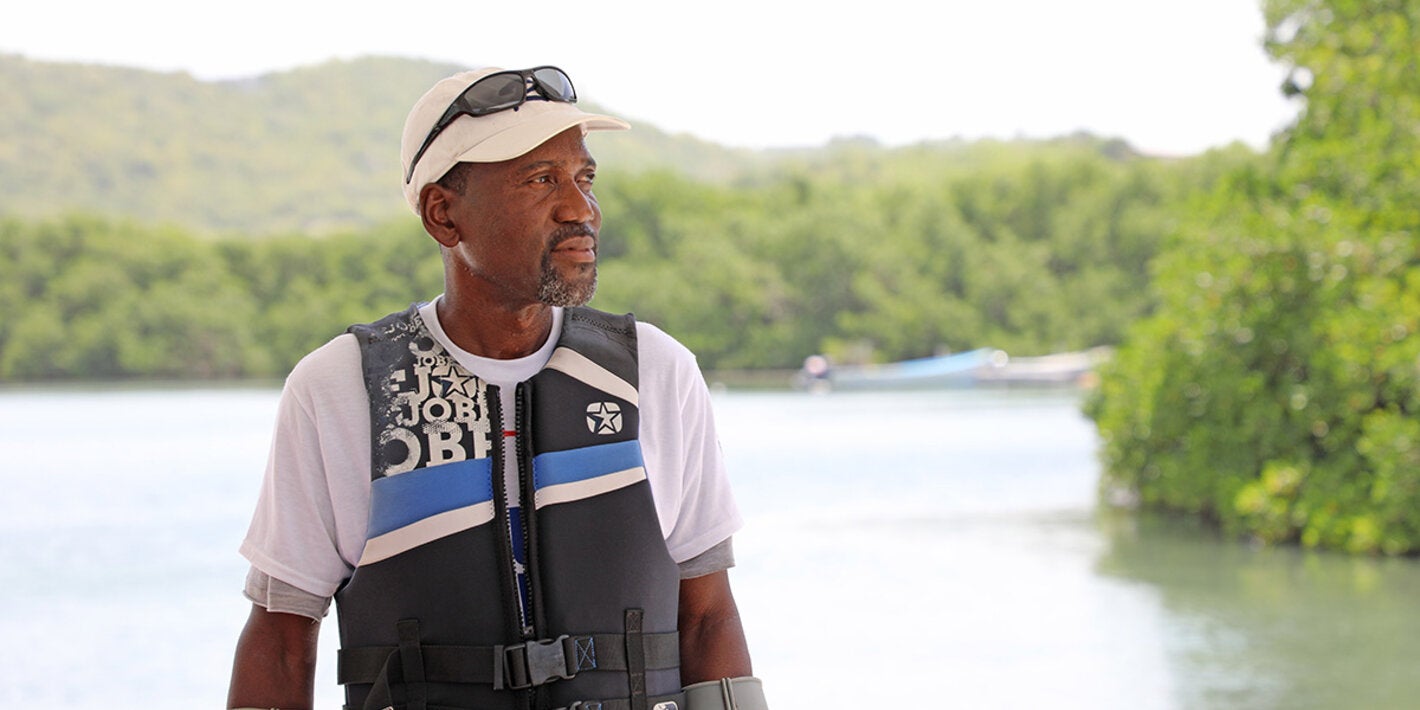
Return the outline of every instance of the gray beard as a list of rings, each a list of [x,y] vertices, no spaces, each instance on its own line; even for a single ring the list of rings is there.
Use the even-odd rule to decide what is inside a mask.
[[[546,305],[557,307],[568,307],[584,305],[590,301],[595,292],[597,283],[597,274],[595,264],[590,265],[590,278],[573,282],[560,277],[551,264],[551,254],[543,257],[539,290],[539,301]]]

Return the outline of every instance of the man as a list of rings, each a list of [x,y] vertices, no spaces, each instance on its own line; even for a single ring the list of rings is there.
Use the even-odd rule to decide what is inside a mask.
[[[582,142],[586,131],[628,129],[622,120],[579,111],[571,81],[559,68],[541,67],[524,71],[480,70],[442,79],[413,106],[401,144],[406,198],[443,254],[445,294],[339,336],[301,361],[287,380],[261,497],[242,551],[252,564],[245,593],[255,602],[237,648],[228,707],[310,708],[318,627],[332,597],[336,601],[342,645],[338,674],[351,708],[581,708],[588,710],[764,707],[728,581],[731,536],[741,522],[725,479],[706,390],[691,353],[653,326],[581,307],[594,293],[600,212],[592,190],[597,165]]]

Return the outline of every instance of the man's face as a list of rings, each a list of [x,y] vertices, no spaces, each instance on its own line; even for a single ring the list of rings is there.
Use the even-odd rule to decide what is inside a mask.
[[[551,139],[524,156],[500,163],[475,164],[469,168],[466,189],[449,210],[462,237],[450,254],[456,263],[455,275],[466,287],[485,290],[485,294],[513,308],[540,303],[555,306],[582,305],[591,299],[596,287],[596,248],[601,216],[592,188],[596,165],[583,142],[581,128],[575,127]]]

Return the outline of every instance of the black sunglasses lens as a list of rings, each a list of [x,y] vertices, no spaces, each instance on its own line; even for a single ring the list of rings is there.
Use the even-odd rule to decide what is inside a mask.
[[[554,67],[541,67],[533,71],[533,76],[539,88],[549,100],[568,102],[576,102],[576,94],[570,79],[564,72]]]
[[[473,115],[482,115],[517,106],[523,101],[526,95],[526,85],[523,77],[515,73],[499,73],[484,78],[474,83],[463,93],[462,98],[469,106]]]

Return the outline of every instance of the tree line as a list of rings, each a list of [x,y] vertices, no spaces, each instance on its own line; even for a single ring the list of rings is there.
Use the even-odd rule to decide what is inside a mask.
[[[733,184],[708,183],[670,172],[604,173],[596,189],[604,212],[597,307],[631,312],[666,329],[696,351],[707,369],[793,368],[820,351],[841,360],[891,360],[989,345],[1023,356],[1117,343],[1128,324],[1150,311],[1147,266],[1174,223],[1181,201],[1227,172],[1227,166],[1258,157],[1243,148],[1175,162],[1134,157],[1108,141],[1079,137],[1046,143],[991,142],[893,151],[851,143],[754,173]],[[0,309],[10,315],[0,322],[0,379],[280,377],[302,355],[344,329],[440,293],[443,273],[437,250],[411,215],[365,230],[323,236],[213,237],[103,217],[77,215],[51,220],[0,220]]]

